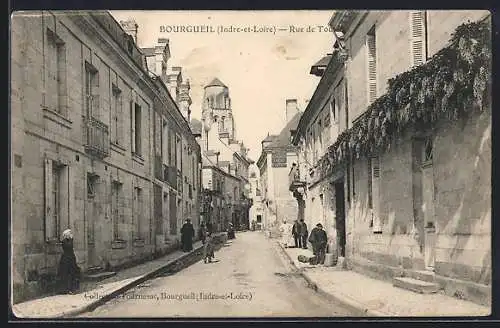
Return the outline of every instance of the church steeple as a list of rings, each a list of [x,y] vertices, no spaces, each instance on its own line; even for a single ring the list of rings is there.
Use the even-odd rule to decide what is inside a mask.
[[[234,120],[233,118],[231,106],[231,100],[228,87],[219,79],[216,77],[204,87],[204,98],[202,112],[202,116],[207,114],[207,112],[211,112],[214,118],[214,123],[216,124],[220,138],[231,140],[235,138]]]

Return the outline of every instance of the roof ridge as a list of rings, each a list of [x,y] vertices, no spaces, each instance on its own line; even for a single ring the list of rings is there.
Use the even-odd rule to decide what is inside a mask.
[[[213,80],[204,87],[217,86],[226,87],[227,89],[227,86],[218,78],[216,76]]]

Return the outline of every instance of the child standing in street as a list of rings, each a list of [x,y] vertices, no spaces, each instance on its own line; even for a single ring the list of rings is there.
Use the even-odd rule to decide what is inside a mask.
[[[203,251],[203,255],[204,263],[210,263],[214,257],[214,249],[212,232],[208,232],[205,241]]]

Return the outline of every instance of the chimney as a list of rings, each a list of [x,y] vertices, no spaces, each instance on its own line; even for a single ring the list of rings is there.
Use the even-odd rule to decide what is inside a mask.
[[[120,24],[125,32],[131,36],[132,36],[133,39],[136,45],[138,44],[137,33],[138,35],[138,25],[134,19],[130,18],[129,19],[120,21]]]
[[[297,104],[297,99],[287,99],[286,102],[286,123],[289,123],[295,115],[299,112]]]

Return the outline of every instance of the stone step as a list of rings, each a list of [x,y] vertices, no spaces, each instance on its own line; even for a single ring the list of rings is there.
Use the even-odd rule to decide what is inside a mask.
[[[409,270],[405,272],[405,276],[409,278],[413,278],[414,279],[432,283],[435,282],[435,273],[431,271],[425,270]]]
[[[399,277],[393,278],[393,286],[423,294],[428,294],[435,293],[439,291],[439,284],[415,279],[411,278]]]
[[[113,276],[116,275],[116,272],[97,272],[99,273],[85,274],[84,279],[84,280],[89,281],[97,281],[105,279]]]
[[[90,274],[88,275],[98,273],[104,271],[104,269],[100,266],[93,266],[86,269],[85,274]]]

